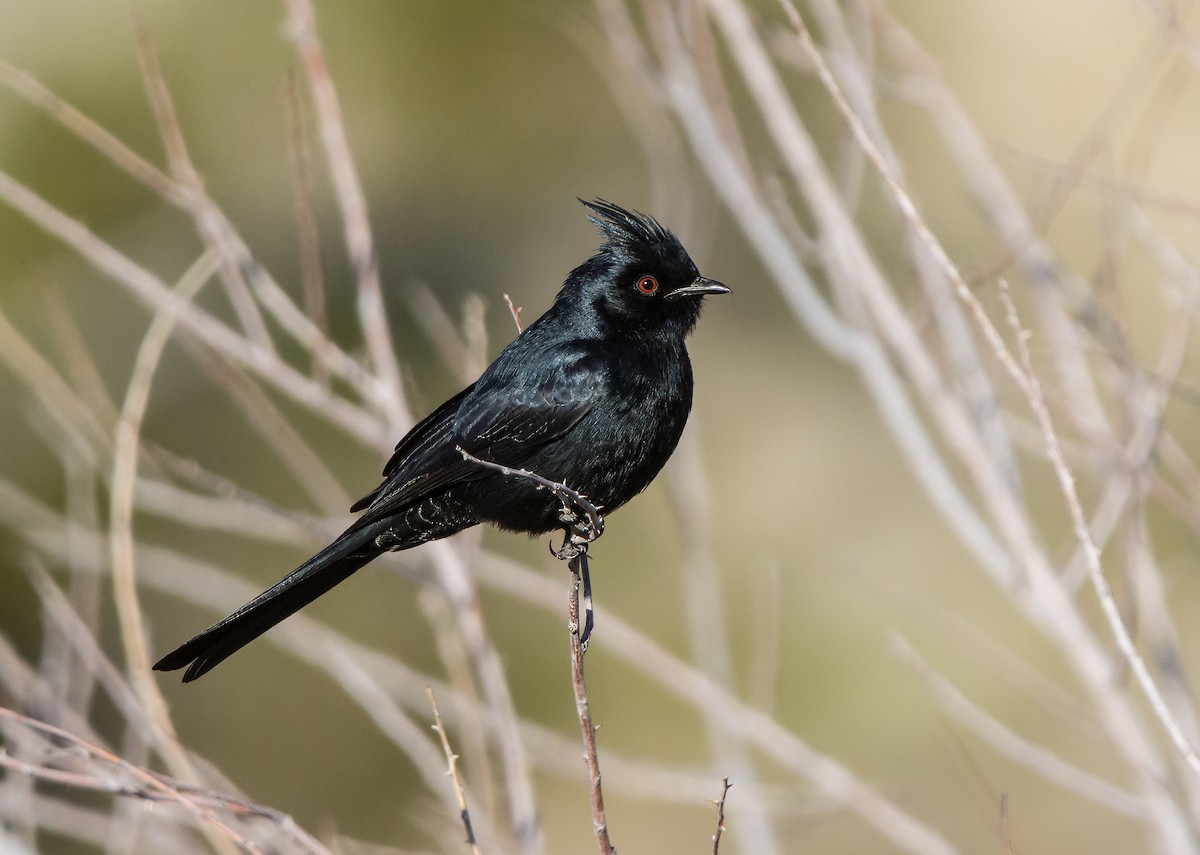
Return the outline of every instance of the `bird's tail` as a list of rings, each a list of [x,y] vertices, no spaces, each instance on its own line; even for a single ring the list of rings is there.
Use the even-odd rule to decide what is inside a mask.
[[[187,667],[182,681],[191,682],[206,673],[226,658],[341,582],[386,550],[374,540],[387,527],[384,520],[359,528],[353,527],[270,588],[224,619],[210,627],[165,656],[153,666],[155,670],[169,671]]]

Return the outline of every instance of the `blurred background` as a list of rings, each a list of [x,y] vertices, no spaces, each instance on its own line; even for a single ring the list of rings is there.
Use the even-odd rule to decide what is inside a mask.
[[[965,312],[951,335],[943,317],[961,306],[924,260],[889,192],[851,137],[781,7],[773,3],[619,4],[318,2],[317,26],[368,206],[403,391],[417,418],[467,383],[516,333],[504,294],[532,321],[600,240],[576,198],[602,197],[655,216],[679,235],[703,272],[734,289],[708,305],[690,344],[698,391],[685,443],[662,478],[613,519],[592,553],[598,624],[587,668],[612,831],[622,853],[710,851],[722,775],[732,777],[721,853],[932,851],[877,811],[885,803],[957,852],[1196,852],[1196,782],[1133,682],[1075,554],[1079,546],[1031,410]],[[1197,650],[1196,367],[1190,332],[1200,173],[1196,19],[1189,4],[1076,0],[1057,2],[850,2],[801,8],[840,79],[873,86],[877,139],[885,139],[929,226],[1014,349],[996,282],[1005,277],[1032,332],[1029,345],[1124,619],[1187,733]],[[110,506],[111,447],[82,443],[36,365],[56,372],[112,438],[153,309],[15,203],[14,180],[172,287],[205,250],[192,214],[127,174],[37,103],[26,74],[164,171],[169,169],[142,67],[152,43],[195,171],[256,262],[302,307],[305,277],[320,274],[323,309],[307,308],[345,353],[369,366],[339,207],[285,4],[217,1],[156,4],[7,0],[0,6],[0,351],[0,487],[0,703],[64,727],[71,720],[28,689],[56,663],[74,663],[47,608],[43,572],[70,595],[119,672],[128,664],[106,567]],[[373,488],[393,434],[343,377],[325,387],[310,351],[269,324],[281,361],[373,416],[375,433],[358,437],[248,371],[231,371],[204,346],[172,337],[156,369],[141,429],[147,478],[264,513],[188,523],[191,506],[140,482],[133,520],[145,636],[152,660],[275,581],[349,521],[348,504]],[[282,627],[194,685],[155,675],[181,743],[199,759],[205,784],[280,810],[339,852],[461,851],[461,829],[378,714],[317,654],[296,656]],[[480,611],[522,721],[546,852],[582,852],[593,846],[560,602],[515,588],[508,561],[565,598],[568,576],[542,543],[487,530],[453,546],[479,582]],[[801,182],[743,68],[733,20],[747,21],[898,307],[962,412],[1005,435],[991,460],[1011,486],[1050,578],[1063,579],[1067,605],[1045,606],[991,494],[867,297],[858,300],[852,255]],[[454,674],[455,627],[435,555],[422,549],[381,560],[304,612],[310,620],[458,691],[482,678]],[[702,145],[674,49],[688,57],[736,164],[836,317],[880,345],[957,494],[939,506],[855,361],[814,340],[802,300],[754,239],[753,212]],[[163,851],[149,826],[117,802],[0,771],[0,824],[37,852]],[[450,726],[478,812],[498,828],[494,851],[509,851],[500,739],[464,712]],[[90,690],[77,707],[101,741],[139,765],[168,768],[117,702]],[[714,709],[636,660],[649,641],[744,705]],[[303,481],[265,411],[285,422],[335,479]],[[1069,609],[1102,659],[1066,656],[1054,609]],[[993,534],[993,565],[949,518],[966,506]],[[238,313],[215,283],[195,303],[240,332]],[[820,757],[777,744],[745,710],[758,710]],[[180,566],[152,568],[157,549],[221,571],[220,584]],[[52,818],[59,802],[113,822],[94,831]],[[991,176],[1027,215],[1028,234],[1002,216]],[[963,165],[968,127],[996,174]],[[409,721],[432,740],[430,711],[404,701]],[[1071,376],[1095,385],[1095,413],[1079,404]],[[872,793],[836,787],[830,757]],[[1066,326],[1036,325],[1049,298]],[[1101,662],[1103,675],[1082,678],[1080,661]],[[1103,502],[1117,485],[1128,491],[1115,511]],[[980,415],[980,386],[1000,416]],[[970,382],[963,351],[986,380]]]

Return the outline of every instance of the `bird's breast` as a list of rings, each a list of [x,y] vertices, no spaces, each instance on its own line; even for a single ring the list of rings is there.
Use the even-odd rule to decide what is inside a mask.
[[[601,502],[609,512],[622,505],[646,488],[662,468],[678,444],[690,410],[692,397],[691,371],[684,351],[680,358],[644,362],[635,366],[621,365],[607,378],[605,394],[569,435],[575,453],[562,461],[562,481]]]

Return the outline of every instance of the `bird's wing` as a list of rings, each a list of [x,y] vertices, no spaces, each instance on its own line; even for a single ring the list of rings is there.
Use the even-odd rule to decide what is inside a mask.
[[[591,409],[601,391],[601,374],[592,360],[581,357],[563,361],[540,381],[532,382],[518,370],[507,377],[485,379],[456,396],[417,425],[399,444],[384,473],[386,479],[379,489],[356,504],[355,509],[368,508],[358,524],[365,524],[450,484],[487,476],[491,471],[463,458],[459,446],[479,459],[505,466],[519,466],[535,449],[565,434]]]

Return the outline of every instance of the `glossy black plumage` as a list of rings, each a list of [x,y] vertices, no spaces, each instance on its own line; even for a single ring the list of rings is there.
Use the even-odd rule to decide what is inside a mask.
[[[526,469],[572,487],[610,513],[644,489],[665,464],[681,436],[691,405],[693,380],[684,340],[697,321],[703,295],[728,292],[722,284],[703,278],[677,238],[651,218],[603,201],[586,204],[605,238],[604,246],[569,275],[551,308],[508,345],[477,381],[423,419],[401,440],[385,468],[383,483],[351,509],[365,512],[341,536],[270,589],[158,661],[155,670],[186,669],[184,681],[193,680],[384,552],[406,549],[485,521],[507,530],[538,534],[562,529],[559,500],[525,480],[506,476],[463,459],[459,446],[481,460]]]

